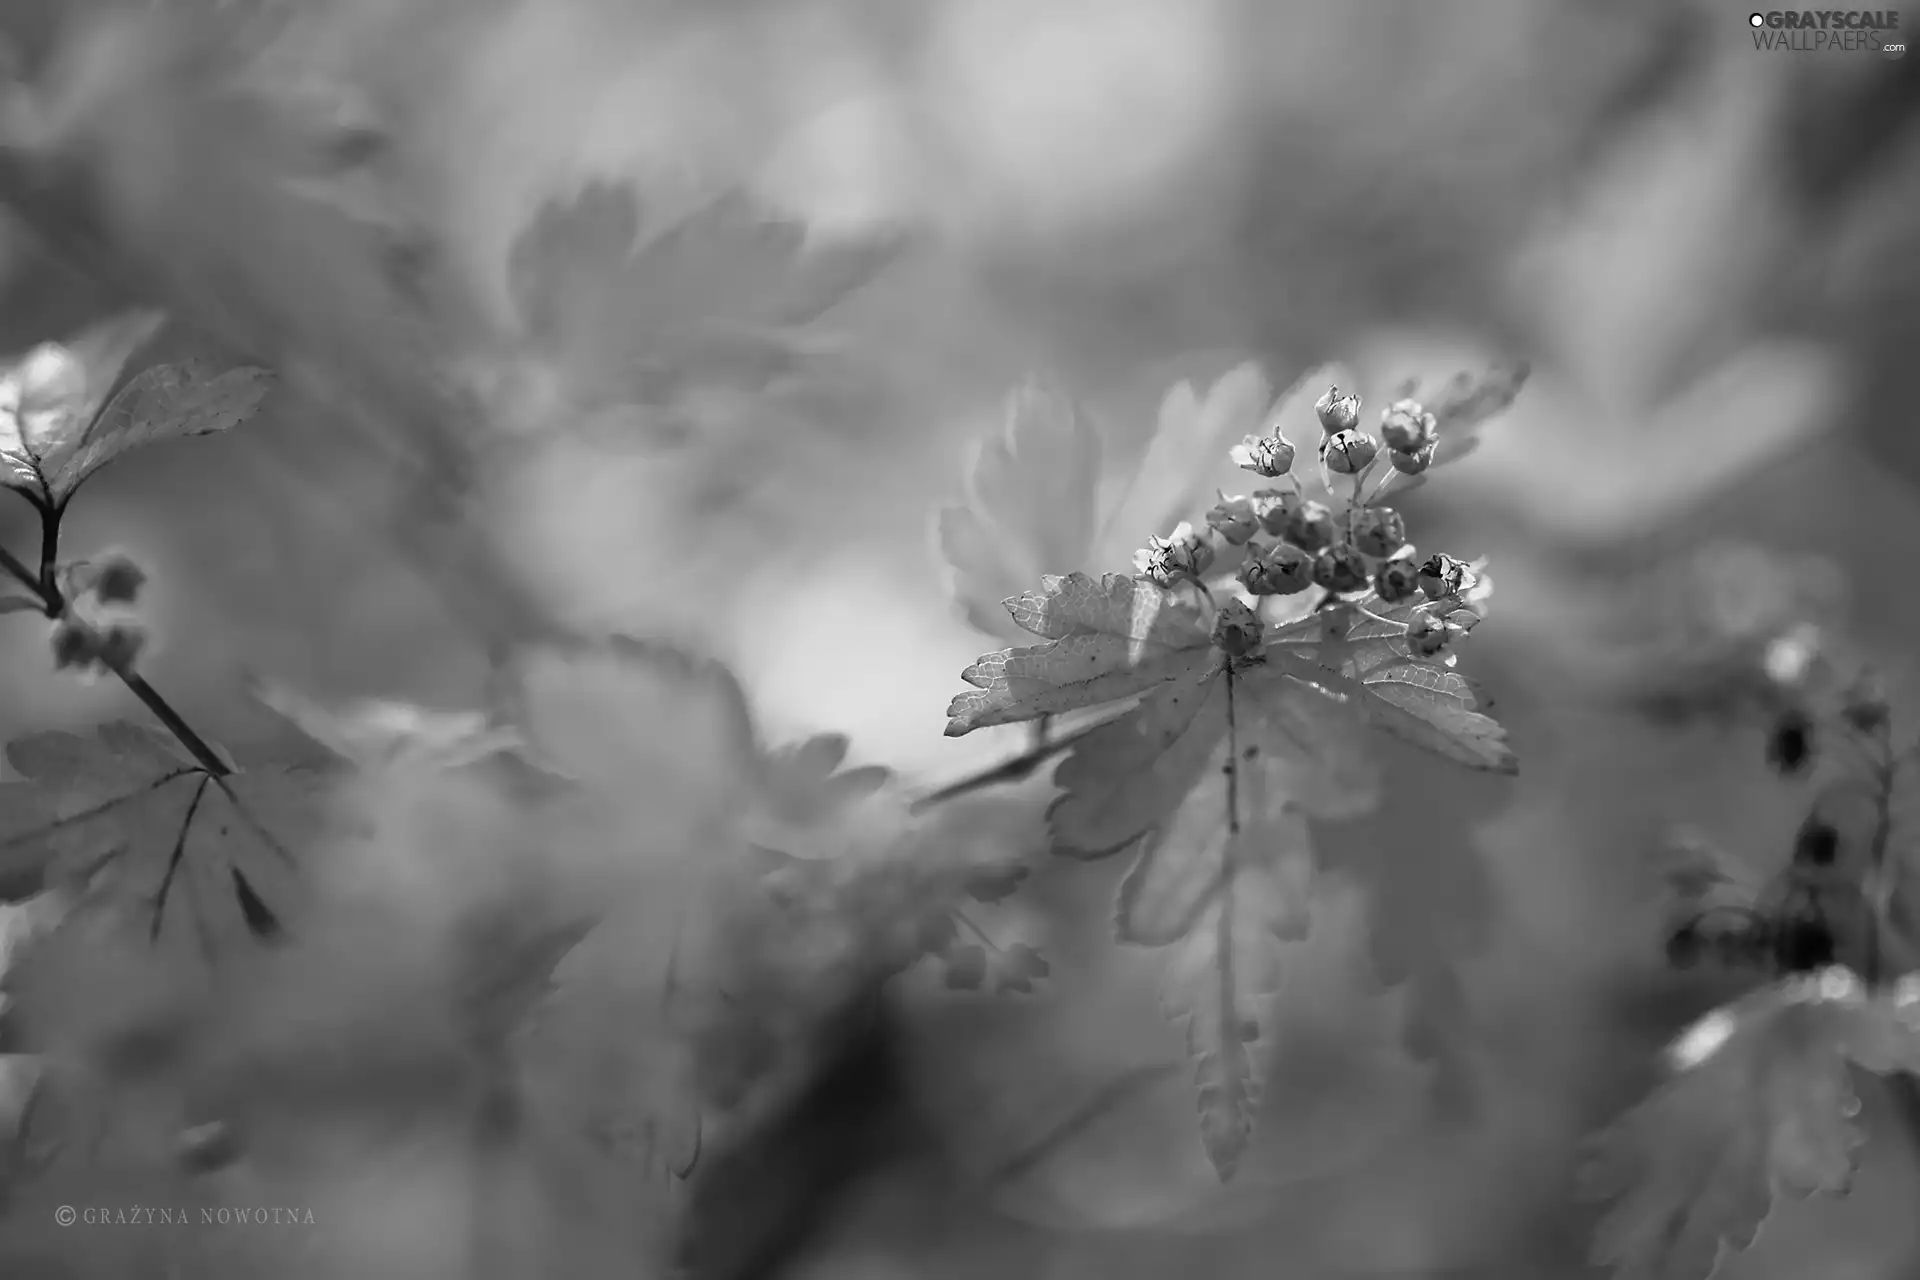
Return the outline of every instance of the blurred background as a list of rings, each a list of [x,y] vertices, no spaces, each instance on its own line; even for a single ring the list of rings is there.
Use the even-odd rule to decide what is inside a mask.
[[[1034,861],[1004,920],[1050,956],[1053,977],[1033,996],[956,996],[919,968],[887,983],[877,1024],[815,1026],[793,1105],[729,1139],[741,1154],[692,1194],[705,1274],[817,1277],[1581,1277],[1594,1212],[1568,1195],[1575,1141],[1646,1091],[1657,1046],[1724,991],[1663,972],[1646,855],[1683,822],[1768,867],[1782,860],[1806,797],[1765,770],[1761,729],[1716,705],[1753,642],[1809,614],[1895,667],[1910,660],[1920,611],[1898,574],[1920,536],[1920,453],[1900,369],[1920,330],[1920,61],[1871,53],[1764,53],[1728,3],[1460,0],[1448,5],[1354,6],[1318,0],[11,0],[0,12],[0,344],[15,353],[139,301],[176,317],[162,344],[272,364],[286,384],[259,421],[231,434],[152,450],[102,473],[67,517],[69,551],[129,548],[151,572],[149,678],[223,741],[265,734],[240,676],[261,672],[315,696],[478,706],[497,654],[557,631],[617,630],[689,644],[730,664],[767,739],[846,733],[851,756],[931,787],[1019,751],[1019,734],[942,738],[943,710],[967,661],[994,647],[953,602],[929,529],[1018,379],[1042,372],[1089,406],[1120,470],[1143,451],[1166,389],[1256,359],[1276,389],[1332,360],[1377,404],[1398,381],[1523,357],[1534,375],[1480,450],[1405,504],[1432,541],[1491,560],[1495,608],[1463,660],[1512,732],[1521,777],[1489,781],[1390,750],[1396,806],[1318,837],[1365,891],[1337,901],[1291,986],[1256,1152],[1223,1189],[1200,1154],[1179,1040],[1155,1009],[1159,959],[1106,941],[1115,868]],[[1873,1278],[1913,1275],[1920,1154],[1868,1101],[1868,1162],[1848,1200],[1788,1206],[1728,1276]],[[458,1164],[368,1139],[341,1168],[405,1167],[358,1274],[480,1275],[437,1244],[486,1214]],[[55,677],[43,629],[16,617],[0,638],[6,737],[131,715],[124,690]],[[1044,780],[981,797],[947,824],[1021,855],[1039,852]],[[604,1234],[591,1262],[534,1245],[490,1274],[649,1274],[641,1250]],[[71,1237],[30,1239],[13,1274],[135,1275]],[[466,894],[471,870],[436,853],[405,893]],[[465,837],[423,818],[411,840],[468,839],[478,799],[443,796]],[[31,555],[34,513],[0,508],[0,542]],[[619,1197],[583,1197],[577,1214],[621,1219]],[[1446,1047],[1409,1055],[1410,1024]]]

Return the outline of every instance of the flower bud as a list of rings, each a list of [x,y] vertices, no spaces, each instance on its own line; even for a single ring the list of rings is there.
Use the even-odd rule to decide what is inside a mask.
[[[1180,581],[1198,578],[1212,564],[1214,552],[1205,535],[1197,533],[1188,522],[1183,521],[1166,537],[1150,536],[1148,548],[1136,551],[1134,558],[1136,576],[1144,578],[1163,588],[1170,588]]]
[[[1349,545],[1340,544],[1321,549],[1314,558],[1312,566],[1312,578],[1315,584],[1331,592],[1342,594],[1360,590],[1368,584],[1368,568],[1362,556]]]
[[[1410,652],[1417,656],[1428,657],[1436,656],[1444,649],[1452,637],[1452,631],[1444,621],[1424,613],[1416,613],[1409,622],[1406,640]]]
[[[1437,438],[1437,421],[1435,415],[1425,410],[1419,402],[1411,399],[1402,399],[1395,402],[1382,414],[1381,436],[1388,448],[1398,452],[1414,453],[1431,444]]]
[[[1261,436],[1250,435],[1230,450],[1231,460],[1240,468],[1269,479],[1289,473],[1295,456],[1295,446],[1277,433]]]
[[[1419,572],[1419,586],[1429,600],[1438,600],[1459,594],[1464,588],[1467,580],[1467,569],[1465,565],[1445,553],[1436,553],[1428,558],[1421,566]]]
[[[1322,444],[1322,460],[1331,472],[1350,475],[1364,471],[1376,459],[1379,444],[1371,435],[1355,430],[1343,430],[1327,436]]]
[[[1395,510],[1382,508],[1359,508],[1352,513],[1349,529],[1349,537],[1356,549],[1368,556],[1383,559],[1394,555],[1406,542],[1404,519]]]
[[[1254,492],[1251,499],[1254,514],[1264,532],[1270,536],[1279,537],[1284,535],[1292,514],[1302,505],[1303,499],[1297,490],[1262,489]]]
[[[145,581],[144,572],[132,561],[124,556],[115,555],[101,561],[92,585],[92,593],[102,604],[117,605],[132,605]]]
[[[1239,572],[1239,580],[1249,593],[1258,596],[1295,594],[1306,589],[1312,582],[1313,555],[1297,546],[1281,543],[1250,558]]]
[[[1309,551],[1316,551],[1331,544],[1337,531],[1336,519],[1330,509],[1322,503],[1307,500],[1301,502],[1289,515],[1283,537],[1293,545]]]
[[[1219,501],[1206,515],[1206,523],[1229,545],[1243,546],[1260,528],[1253,500],[1246,496],[1229,496],[1222,494]]]
[[[97,652],[95,635],[90,628],[76,622],[62,621],[52,629],[50,641],[56,668],[62,670],[90,665],[94,660]]]
[[[1374,588],[1382,600],[1390,604],[1398,604],[1410,599],[1420,590],[1418,565],[1411,556],[1397,556],[1388,560],[1378,568],[1374,576]]]
[[[146,638],[144,632],[137,627],[123,624],[117,624],[107,628],[99,638],[97,661],[109,669],[119,669],[131,666],[144,646]]]
[[[1258,649],[1264,634],[1263,625],[1254,610],[1242,601],[1234,598],[1222,606],[1216,616],[1211,636],[1214,646],[1231,657],[1244,657]]]
[[[1341,394],[1337,387],[1330,387],[1315,403],[1315,412],[1325,432],[1330,435],[1340,432],[1358,429],[1360,418],[1361,398],[1356,394]]]
[[[1432,461],[1435,446],[1431,442],[1414,451],[1390,450],[1390,463],[1396,471],[1408,475],[1419,475],[1428,469]]]

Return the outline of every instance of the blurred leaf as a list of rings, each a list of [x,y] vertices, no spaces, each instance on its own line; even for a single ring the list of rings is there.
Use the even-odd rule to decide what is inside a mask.
[[[1612,1203],[1596,1232],[1591,1257],[1621,1280],[1708,1280],[1726,1256],[1747,1248],[1779,1199],[1847,1192],[1864,1137],[1853,1123],[1860,1107],[1849,1076],[1850,1061],[1878,1071],[1911,1071],[1919,1061],[1911,995],[1873,996],[1846,970],[1832,969],[1762,989],[1697,1021],[1668,1051],[1674,1073],[1648,1098],[1590,1141],[1580,1181],[1583,1197]]]
[[[264,765],[214,777],[156,731],[117,721],[85,736],[57,731],[31,735],[8,745],[7,759],[25,780],[0,785],[0,881],[9,900],[18,901],[56,884],[97,885],[142,896],[151,904],[150,938],[177,943],[188,937],[209,958],[239,938],[275,936],[298,895],[295,853],[324,827],[329,772],[310,768]]]
[[[1211,481],[1220,471],[1232,445],[1256,430],[1275,405],[1271,383],[1258,364],[1249,360],[1227,371],[1201,397],[1190,382],[1180,382],[1163,397],[1152,439],[1102,524],[1095,549],[1100,559],[1074,567],[1104,570],[1124,564],[1133,549],[1145,545],[1149,536],[1165,536],[1181,520],[1192,520],[1215,500]],[[1278,401],[1284,405],[1309,384],[1304,379]]]
[[[288,687],[256,679],[250,683],[256,699],[343,760],[365,767],[400,761],[424,763],[443,768],[457,768],[523,745],[518,730],[494,725],[486,713],[434,709],[392,700],[363,699],[341,706],[328,707]]]
[[[1102,466],[1112,464],[1102,435],[1071,397],[1032,380],[1010,395],[1003,435],[984,443],[969,473],[966,502],[939,511],[935,529],[941,553],[954,571],[953,590],[970,623],[990,636],[1018,638],[1000,606],[1042,577],[1079,571],[1103,572],[1126,565],[1134,549],[1197,515],[1215,499],[1211,482],[1224,471],[1229,446],[1257,426],[1271,403],[1271,386],[1256,362],[1245,362],[1217,379],[1202,399],[1190,382],[1179,383],[1166,394],[1144,456],[1128,470],[1120,494],[1103,501]]]
[[[954,574],[953,591],[973,626],[991,635],[1016,635],[1002,602],[1021,593],[1045,574],[1068,573],[1087,565],[1096,531],[1096,502],[1102,463],[1102,439],[1078,405],[1062,393],[1031,380],[1009,396],[1003,435],[983,442],[970,470],[966,505],[942,508],[936,526],[940,549]]]
[[[643,209],[630,186],[601,184],[588,186],[571,204],[549,203],[511,246],[508,280],[526,336],[565,372],[568,381],[587,404],[670,405],[710,387],[757,391],[803,365],[813,349],[800,330],[878,274],[900,250],[899,241],[883,235],[847,243],[809,243],[807,228],[757,208],[741,193],[729,191],[663,228],[643,226]]]
[[[1462,459],[1479,448],[1481,427],[1511,407],[1528,378],[1531,369],[1523,361],[1497,366],[1478,376],[1464,372],[1458,375],[1438,394],[1425,402],[1425,408],[1434,414],[1439,432],[1439,441],[1432,467],[1436,468]]]

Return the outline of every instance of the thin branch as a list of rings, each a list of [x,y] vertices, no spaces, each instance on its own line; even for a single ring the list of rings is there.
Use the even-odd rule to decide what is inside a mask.
[[[113,673],[173,735],[202,769],[215,778],[227,777],[233,771],[211,747],[156,690],[122,658],[102,659]],[[66,614],[66,605],[51,580],[51,570],[43,567],[41,573],[31,569],[8,549],[0,546],[0,571],[14,578],[33,594],[50,620],[58,620]]]
[[[1130,708],[1058,738],[1043,739],[1036,745],[1001,763],[942,786],[916,800],[912,806],[912,813],[922,813],[938,805],[991,787],[1023,781],[1035,774],[1049,760],[1064,753],[1086,736],[1132,712]]]

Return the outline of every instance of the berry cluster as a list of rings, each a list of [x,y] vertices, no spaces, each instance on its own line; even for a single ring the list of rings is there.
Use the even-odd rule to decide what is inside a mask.
[[[147,642],[144,630],[131,620],[111,616],[134,605],[147,578],[139,566],[123,555],[112,554],[99,561],[73,564],[63,570],[62,593],[66,606],[54,623],[49,639],[57,668],[90,674],[131,668]]]
[[[1396,400],[1383,413],[1378,437],[1360,429],[1361,397],[1330,387],[1313,406],[1324,435],[1319,445],[1320,477],[1303,481],[1295,472],[1297,449],[1278,429],[1279,404],[1269,415],[1267,428],[1231,449],[1233,463],[1266,480],[1285,482],[1243,495],[1221,494],[1200,530],[1185,521],[1135,554],[1136,576],[1169,590],[1183,583],[1200,584],[1232,554],[1240,566],[1232,578],[1250,602],[1240,602],[1248,617],[1220,617],[1222,648],[1249,648],[1258,634],[1257,610],[1262,598],[1292,596],[1318,588],[1318,606],[1338,601],[1358,606],[1373,598],[1387,605],[1414,604],[1406,624],[1406,643],[1416,656],[1437,656],[1463,629],[1458,601],[1475,583],[1468,565],[1442,552],[1421,557],[1409,540],[1403,516],[1380,500],[1399,476],[1418,476],[1431,465],[1438,438],[1437,417],[1412,398]]]

